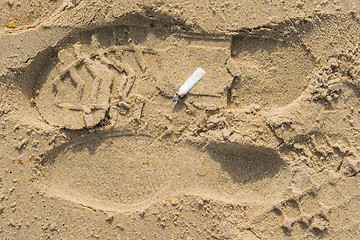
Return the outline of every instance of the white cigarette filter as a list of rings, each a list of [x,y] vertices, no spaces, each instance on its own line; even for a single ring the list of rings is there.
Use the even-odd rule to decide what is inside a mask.
[[[173,98],[173,100],[171,101],[175,102],[179,100],[179,98],[183,98],[192,88],[205,74],[207,72],[201,68],[199,68],[195,70],[195,71],[186,81],[179,89],[178,91]]]

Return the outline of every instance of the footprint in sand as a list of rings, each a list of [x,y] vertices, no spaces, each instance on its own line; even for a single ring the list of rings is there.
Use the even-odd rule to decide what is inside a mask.
[[[203,196],[207,196],[224,201],[247,202],[255,198],[260,202],[264,201],[268,198],[280,199],[284,185],[290,180],[286,164],[277,154],[270,149],[232,144],[211,144],[206,151],[184,144],[167,144],[149,136],[124,135],[111,133],[97,133],[68,143],[49,152],[42,163],[42,177],[41,185],[49,196],[57,197],[78,203],[91,208],[113,211],[132,211],[146,208],[159,198],[180,192]],[[260,186],[264,190],[260,193],[251,189]],[[268,177],[273,179],[271,183],[267,182]]]
[[[232,78],[224,67],[224,63],[230,54],[230,47],[231,39],[226,36],[222,36],[198,34],[190,34],[179,32],[174,33],[161,29],[145,27],[122,26],[118,27],[101,28],[91,31],[86,31],[69,37],[65,44],[51,60],[38,79],[35,89],[35,99],[38,110],[43,117],[49,124],[70,129],[80,129],[94,126],[104,119],[112,104],[126,102],[131,91],[139,96],[150,97],[159,91],[168,96],[172,96],[175,90],[188,76],[198,66],[208,69],[206,78],[192,90],[192,97],[200,98],[204,105],[213,104],[214,100],[220,106],[226,106],[226,88],[230,85]]]
[[[94,127],[108,117],[114,105],[127,109],[126,102],[132,94],[148,97],[158,92],[171,99],[175,90],[197,66],[207,69],[207,75],[193,89],[188,98],[189,102],[195,99],[204,106],[211,106],[216,102],[217,107],[226,107],[230,105],[241,107],[255,102],[265,107],[286,105],[295,99],[306,86],[305,74],[313,68],[312,60],[301,47],[293,44],[258,38],[189,33],[165,30],[159,24],[147,20],[136,26],[122,26],[104,27],[74,34],[68,38],[38,79],[35,91],[35,100],[38,111],[49,124],[63,128],[76,129]],[[112,132],[104,132],[73,140],[49,152],[42,163],[42,180],[40,184],[48,195],[75,202],[91,208],[115,211],[130,211],[144,208],[152,204],[156,199],[180,192],[219,199],[227,202],[250,203],[266,204],[269,199],[280,201],[291,177],[286,163],[277,152],[269,148],[238,144],[211,144],[204,150],[190,145],[169,143],[149,136],[129,135]],[[304,73],[286,74],[299,66],[305,68]],[[272,103],[265,100],[270,96],[276,95]]]
[[[232,52],[231,60],[227,63],[235,78],[229,90],[228,101],[229,104],[237,107],[246,107],[247,105],[255,103],[266,109],[274,107],[281,107],[289,104],[297,98],[305,89],[309,83],[306,77],[314,68],[315,64],[312,56],[302,47],[295,43],[279,41],[272,39],[256,37],[244,37],[234,36],[232,42]]]

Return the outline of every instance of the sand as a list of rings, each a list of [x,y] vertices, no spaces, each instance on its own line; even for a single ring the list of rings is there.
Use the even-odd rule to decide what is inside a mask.
[[[174,0],[152,1],[102,1],[72,0],[24,1],[2,0],[0,6],[0,239],[359,239],[360,233],[360,20],[360,1],[289,1],[279,0],[249,1],[222,1],[214,0],[184,1]],[[207,73],[185,97],[175,103],[171,101],[177,90],[199,66]]]

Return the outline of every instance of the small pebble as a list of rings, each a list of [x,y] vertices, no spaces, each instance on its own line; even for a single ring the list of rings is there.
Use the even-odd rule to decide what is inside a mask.
[[[13,22],[10,22],[8,26],[10,28],[15,28],[16,26],[17,25]]]
[[[170,201],[172,205],[177,205],[179,202],[180,201],[176,198],[171,198]]]

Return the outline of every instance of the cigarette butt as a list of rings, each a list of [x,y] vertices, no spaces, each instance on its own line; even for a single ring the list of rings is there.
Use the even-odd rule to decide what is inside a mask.
[[[173,98],[173,100],[171,101],[175,102],[186,95],[192,88],[205,74],[205,70],[201,69],[203,68],[199,68],[195,70],[195,71],[185,82],[179,89],[178,91]]]

